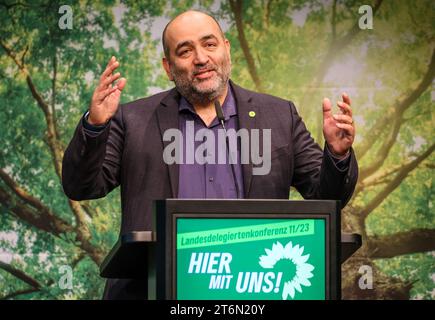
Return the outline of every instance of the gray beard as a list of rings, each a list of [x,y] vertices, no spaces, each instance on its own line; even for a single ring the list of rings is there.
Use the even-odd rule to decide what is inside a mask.
[[[171,72],[177,89],[182,96],[193,105],[206,105],[212,103],[225,92],[229,80],[231,69],[231,65],[227,64],[228,67],[222,67],[222,73],[217,73],[218,84],[216,88],[211,88],[207,90],[203,90],[199,91],[189,80],[184,77],[183,74],[174,68],[171,67]]]

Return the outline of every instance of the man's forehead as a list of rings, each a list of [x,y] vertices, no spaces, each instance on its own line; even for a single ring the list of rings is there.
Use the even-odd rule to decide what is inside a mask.
[[[169,41],[172,45],[176,45],[182,42],[189,41],[197,41],[202,39],[211,35],[219,38],[221,32],[219,27],[216,21],[211,17],[204,14],[195,14],[191,15],[183,15],[178,17],[170,23],[168,27],[166,33],[166,38],[168,43]]]

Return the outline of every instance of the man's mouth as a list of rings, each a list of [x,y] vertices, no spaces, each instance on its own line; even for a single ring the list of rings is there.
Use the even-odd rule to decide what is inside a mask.
[[[210,70],[206,70],[197,72],[194,73],[194,77],[198,79],[206,79],[212,77],[215,72],[215,70],[211,69]]]

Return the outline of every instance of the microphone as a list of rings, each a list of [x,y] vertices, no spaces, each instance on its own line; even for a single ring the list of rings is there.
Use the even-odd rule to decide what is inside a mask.
[[[233,179],[236,189],[236,194],[238,200],[240,197],[239,186],[236,177],[234,165],[234,161],[232,161],[232,156],[229,149],[229,140],[226,129],[224,121],[225,119],[223,112],[223,110],[218,100],[215,100],[214,105],[215,105],[215,109],[217,116],[218,120],[220,123],[224,131],[225,135],[225,140],[226,150],[228,154],[228,158],[230,162],[231,170]]]
[[[214,103],[217,116],[217,117],[223,128],[226,135],[226,129],[224,123],[225,117],[224,119],[223,110],[218,100],[216,100],[215,103]]]

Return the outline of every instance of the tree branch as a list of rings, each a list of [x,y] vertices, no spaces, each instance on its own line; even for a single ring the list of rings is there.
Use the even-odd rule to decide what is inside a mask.
[[[39,229],[59,237],[61,233],[70,232],[76,232],[77,240],[81,242],[81,248],[91,254],[98,253],[95,257],[98,262],[101,258],[101,252],[96,250],[90,243],[91,235],[85,221],[85,213],[78,202],[69,199],[69,204],[75,214],[77,224],[75,228],[71,226],[65,221],[61,219],[39,200],[28,193],[21,187],[2,169],[0,169],[0,177],[11,190],[23,201],[33,207],[36,211],[32,210],[24,205],[17,203],[13,199],[4,189],[0,188],[0,202],[12,210],[16,216]],[[91,213],[92,209],[88,204],[87,208]]]
[[[80,201],[80,204],[82,208],[86,213],[89,217],[94,218],[97,214],[97,210],[93,208],[90,204],[90,201]]]
[[[373,161],[369,165],[365,166],[360,169],[360,179],[364,180],[365,179],[380,169],[388,156],[391,149],[395,143],[401,127],[404,122],[403,119],[403,112],[398,112],[398,113],[393,121],[393,127],[379,149]]]
[[[409,161],[404,164],[399,166],[396,166],[392,168],[393,169],[383,171],[374,176],[371,176],[364,180],[360,180],[356,187],[355,191],[354,192],[354,196],[357,196],[359,192],[368,188],[382,184],[388,183],[392,180],[391,176],[393,175],[404,167],[408,165],[411,161]]]
[[[33,97],[36,101],[38,106],[43,112],[46,120],[47,128],[47,137],[48,143],[52,156],[55,168],[56,173],[61,180],[62,164],[63,152],[64,148],[57,134],[55,122],[52,111],[51,111],[48,103],[44,100],[42,96],[37,89],[27,68],[23,63],[18,60],[15,53],[6,44],[1,38],[0,40],[0,45],[6,53],[13,61],[17,65],[19,69],[25,77],[28,86],[31,92]]]
[[[15,213],[21,213],[20,217],[22,218],[26,217],[26,221],[34,225],[38,221],[37,225],[41,227],[41,223],[44,221],[51,224],[45,225],[42,229],[55,235],[58,235],[64,232],[70,232],[71,228],[68,223],[58,217],[46,206],[38,199],[32,196],[21,187],[2,169],[0,169],[0,177],[13,192],[22,200],[37,210],[35,213],[31,213],[30,210],[26,210],[24,206]],[[78,233],[84,234],[80,237],[82,238],[90,239],[90,235],[87,227],[84,223],[85,219],[84,212],[76,201],[69,200],[70,206],[74,206],[74,212],[79,212],[80,216],[77,219],[77,225]],[[1,202],[6,203],[13,201],[10,197],[9,199]],[[4,193],[4,199],[7,199],[7,193]]]
[[[30,225],[42,231],[47,232],[55,236],[59,237],[61,233],[74,231],[74,229],[67,223],[63,220],[59,218],[52,213],[48,210],[44,209],[43,211],[35,210],[35,208],[30,207],[15,200],[10,194],[0,187],[0,203],[10,210],[13,214],[21,220]]]
[[[390,258],[401,255],[424,252],[435,250],[435,229],[415,229],[405,232],[400,232],[395,234],[383,236],[373,236],[368,238],[367,241],[371,258]]]
[[[432,144],[427,150],[414,160],[402,168],[391,182],[387,184],[385,188],[381,191],[360,211],[360,216],[364,221],[370,213],[382,203],[385,198],[399,186],[402,181],[406,178],[409,173],[413,170],[423,161],[430,156],[435,149],[435,144]]]
[[[59,138],[54,110],[55,98],[55,83],[57,75],[57,61],[55,56],[53,62],[52,60],[53,66],[54,77],[52,80],[52,107],[44,100],[34,84],[29,72],[25,65],[16,58],[16,54],[0,39],[0,44],[7,54],[15,63],[26,78],[27,84],[37,104],[44,113],[47,126],[47,140],[49,148],[50,149],[56,173],[61,180],[62,162],[64,148]],[[85,221],[85,214],[79,202],[68,200],[68,203],[76,219],[78,232],[77,234],[82,242],[88,243],[91,236]]]
[[[403,118],[404,123],[408,122],[412,120],[414,120],[418,117],[423,117],[423,119],[431,116],[433,112],[430,106],[431,105],[428,105],[429,109],[425,111],[414,116],[406,117]]]
[[[263,87],[256,68],[254,59],[251,53],[245,34],[243,23],[243,0],[230,0],[229,3],[235,19],[238,36],[239,41],[246,60],[248,66],[248,70],[254,83],[256,87],[256,90],[260,92],[264,92]]]
[[[55,130],[56,137],[60,137],[58,127],[56,116],[56,112],[55,108],[57,95],[56,87],[57,77],[57,63],[58,65],[57,58],[57,50],[55,47],[54,52],[52,59],[53,74],[52,79],[52,90],[51,109],[53,117],[54,130]]]
[[[80,252],[76,258],[75,258],[71,264],[71,268],[74,270],[79,263],[85,258],[85,256],[84,252]]]
[[[104,255],[101,249],[94,246],[90,243],[91,236],[87,227],[78,223],[75,228],[70,225],[65,221],[57,216],[48,209],[45,208],[41,211],[19,202],[4,189],[0,185],[0,203],[10,210],[8,211],[10,212],[24,222],[42,231],[47,232],[59,238],[62,233],[74,233],[81,249],[87,252],[94,261],[99,265],[102,261]],[[74,200],[74,205],[79,205]]]
[[[7,300],[15,297],[21,295],[37,292],[42,290],[42,285],[37,281],[23,272],[23,271],[17,269],[13,267],[9,264],[4,263],[0,261],[0,268],[5,270],[32,286],[31,288],[20,290],[10,293],[3,297],[0,297],[0,300]],[[84,251],[80,251],[78,255],[70,264],[72,269],[74,270],[80,261],[86,257]],[[48,287],[55,283],[54,279],[49,279],[44,287]]]
[[[12,293],[5,295],[7,296],[1,297],[0,296],[0,300],[6,300],[14,298],[20,295],[22,295],[37,292],[42,290],[38,288],[28,288],[30,289],[19,290]]]
[[[29,47],[27,44],[24,52],[22,55],[21,60],[21,65],[25,65],[24,64],[25,57],[28,51]]]
[[[271,11],[271,6],[272,0],[267,0],[266,3],[265,8],[265,12],[263,16],[263,18],[266,30],[269,28],[270,15]]]
[[[17,269],[9,264],[0,261],[0,268],[6,271],[11,274],[15,277],[21,280],[29,285],[33,288],[38,290],[41,288],[41,284],[36,280],[22,271],[18,269]]]
[[[421,81],[413,88],[404,93],[393,103],[391,108],[388,108],[383,117],[378,120],[368,131],[362,143],[355,147],[355,151],[359,159],[363,158],[365,154],[369,151],[381,134],[388,126],[391,123],[392,119],[401,119],[404,113],[427,89],[431,84],[435,76],[435,50],[434,50],[427,70]],[[372,168],[375,163],[383,163],[384,155],[380,153],[374,163],[368,166],[367,169],[361,169],[362,174],[366,170],[370,172],[368,168]],[[390,137],[394,137],[393,133]],[[388,145],[387,141],[384,145]]]
[[[2,1],[1,0],[0,5],[6,8],[6,10],[9,10],[15,7],[20,6],[24,7],[25,8],[31,8],[31,6],[27,5],[28,4],[18,2],[12,3],[6,3]]]
[[[40,200],[34,197],[27,192],[21,187],[2,169],[0,169],[0,177],[11,190],[21,199],[36,209],[41,213],[49,216],[53,216],[54,215],[48,207],[43,204]]]

